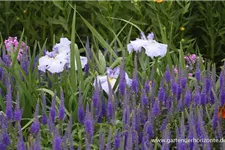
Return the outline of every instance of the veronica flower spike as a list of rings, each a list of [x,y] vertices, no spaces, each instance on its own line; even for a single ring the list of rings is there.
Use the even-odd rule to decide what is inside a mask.
[[[97,83],[96,82],[100,83],[101,86],[104,91],[108,94],[109,94],[109,88],[107,79],[108,81],[109,79],[109,82],[112,88],[114,88],[114,86],[118,77],[119,77],[120,73],[120,67],[117,67],[113,69],[107,68],[107,72],[106,70],[107,75],[103,76],[97,76],[95,80],[94,81],[94,85],[95,89],[97,87]],[[126,72],[125,75],[126,83],[129,87],[130,85],[131,87],[132,79],[129,78]],[[117,86],[115,91],[116,92],[118,87]]]
[[[157,42],[154,40],[153,41],[154,37],[154,34],[152,33],[148,34],[147,38],[142,31],[141,35],[141,39],[137,38],[135,41],[131,41],[127,46],[128,51],[130,54],[133,50],[138,53],[139,51],[140,53],[143,47],[145,50],[146,55],[147,55],[152,58],[157,57],[159,56],[164,57],[167,52],[167,46],[166,44],[162,44]]]

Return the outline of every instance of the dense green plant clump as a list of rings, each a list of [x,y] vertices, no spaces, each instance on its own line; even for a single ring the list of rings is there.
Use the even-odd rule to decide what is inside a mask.
[[[222,70],[218,82],[217,80],[215,66],[199,69],[203,61],[201,57],[198,57],[194,54],[185,56],[178,61],[182,62],[176,67],[171,70],[168,65],[166,69],[159,70],[162,62],[156,59],[159,54],[162,58],[165,54],[163,50],[162,53],[157,52],[168,45],[158,43],[153,40],[155,34],[151,33],[147,37],[142,33],[141,38],[131,42],[128,46],[128,50],[136,51],[131,53],[126,57],[122,58],[120,65],[112,69],[107,67],[106,75],[98,75],[93,84],[89,81],[85,86],[94,86],[94,91],[85,96],[86,91],[82,91],[81,82],[77,94],[69,92],[72,88],[67,91],[65,86],[70,85],[66,80],[71,74],[71,70],[64,61],[68,60],[71,54],[70,47],[71,42],[65,38],[61,38],[60,43],[56,44],[51,52],[46,51],[44,56],[39,58],[39,63],[29,61],[27,50],[28,46],[22,41],[18,42],[16,37],[11,37],[5,41],[6,50],[1,58],[1,107],[5,110],[1,114],[1,149],[38,149],[50,147],[55,150],[62,149],[145,149],[151,149],[158,148],[167,149],[177,147],[177,149],[190,148],[210,148],[223,146],[222,140],[223,130],[222,122],[225,117],[225,113],[222,107],[225,103],[224,94],[224,77],[225,71],[224,66]],[[35,100],[30,99],[26,94],[26,88],[30,86],[28,80],[30,73],[38,69],[39,71],[35,77],[39,85]],[[84,77],[91,76],[94,68],[89,68],[89,64],[80,59],[81,67],[85,69],[80,71]],[[129,67],[125,62],[129,60],[135,62],[131,79],[127,73]],[[141,65],[138,59],[147,63],[145,70],[151,70],[149,74],[144,74],[140,71]],[[22,114],[31,116],[29,112],[32,107],[36,107],[32,118],[28,123],[22,115]],[[95,55],[89,50],[88,56],[90,63]],[[78,99],[70,103],[70,99],[77,95]],[[32,91],[28,89],[29,94],[35,96]],[[184,140],[180,142],[172,143],[176,140]],[[216,143],[209,143],[212,139]],[[99,59],[104,59],[104,56],[100,56]],[[141,50],[142,45],[146,51]],[[151,65],[151,60],[156,64]],[[149,59],[148,54],[153,57]],[[69,106],[73,104],[76,108]],[[91,48],[87,44],[87,49]],[[157,47],[157,51],[152,50]],[[25,85],[25,89],[21,88]],[[91,100],[87,99],[91,96]],[[193,140],[201,140],[197,142]],[[77,71],[77,64],[75,68]]]
[[[70,36],[73,11],[70,5],[76,4],[78,11],[105,39],[112,41],[117,33],[123,28],[123,30],[119,37],[125,43],[129,32],[132,39],[137,36],[137,29],[130,30],[129,26],[125,25],[125,20],[129,21],[134,24],[138,25],[143,31],[148,32],[153,31],[160,38],[164,33],[165,37],[160,39],[174,49],[179,46],[179,42],[182,41],[186,46],[183,48],[193,53],[200,51],[204,57],[211,60],[221,66],[221,61],[225,56],[223,51],[224,47],[224,26],[225,21],[224,17],[224,1],[207,2],[201,1],[160,1],[156,2],[152,1],[145,2],[139,1],[105,1],[93,2],[89,1],[81,2],[72,2],[58,1],[48,2],[34,1],[24,2],[6,1],[0,3],[0,22],[1,24],[0,31],[3,37],[12,36],[20,36],[22,28],[25,28],[25,36],[28,42],[32,43],[37,40],[43,43],[47,37],[49,42],[54,44],[54,37],[60,38],[63,33],[65,37]],[[78,23],[76,29],[79,41],[76,41],[79,45],[85,41],[87,36],[91,36],[87,27],[82,23]],[[82,22],[82,18],[77,15],[77,22]]]
[[[13,149],[23,150],[30,149],[38,150],[43,149],[63,150],[84,149],[88,150],[93,149],[110,149],[146,150],[161,149],[165,150],[174,149],[219,149],[225,147],[224,130],[225,108],[225,63],[218,74],[216,65],[198,53],[193,53],[193,49],[197,43],[192,36],[185,39],[185,32],[191,31],[191,20],[186,20],[191,19],[189,9],[196,6],[191,6],[193,2],[164,2],[159,0],[155,2],[125,2],[128,6],[121,2],[83,2],[78,5],[67,2],[44,2],[40,4],[51,4],[49,10],[56,6],[60,9],[53,17],[48,17],[49,22],[61,25],[60,32],[65,34],[60,36],[55,26],[50,27],[52,37],[48,40],[38,42],[28,38],[31,42],[27,41],[24,35],[36,38],[34,28],[28,33],[27,27],[21,32],[20,39],[15,36],[3,39],[1,43],[0,73],[0,150]],[[136,11],[136,15],[129,19],[126,13],[123,18],[118,18],[118,14],[111,9],[116,7],[119,11],[120,7],[130,8],[128,12]],[[83,4],[94,11],[98,16],[96,23],[92,22],[95,16],[90,20],[85,19],[85,10],[80,8]],[[29,8],[38,4],[38,2],[29,2],[25,14],[30,15]],[[45,24],[45,14],[53,14],[48,12],[44,12],[42,24],[47,31],[49,24]],[[88,30],[80,34],[80,21]],[[146,10],[152,16],[150,24],[145,20],[151,16],[144,15]],[[65,23],[56,21],[66,19],[56,14],[67,16]],[[75,40],[85,37],[86,41],[75,42]],[[155,31],[145,34],[141,29],[143,28],[147,31]],[[142,16],[140,21],[135,21],[136,16]],[[16,3],[15,8],[26,6]],[[179,24],[169,24],[178,19]],[[6,30],[10,34],[13,25]],[[111,32],[106,35],[105,28]],[[47,34],[43,33],[43,38],[47,38]],[[104,13],[108,13],[109,17],[105,17]],[[93,35],[88,38],[89,32]],[[10,6],[6,1],[4,4]],[[201,2],[195,4],[200,6]],[[27,44],[34,42],[34,45]]]

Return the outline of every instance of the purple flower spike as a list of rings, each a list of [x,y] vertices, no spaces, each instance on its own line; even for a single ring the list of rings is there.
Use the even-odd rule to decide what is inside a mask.
[[[27,150],[25,149],[25,145],[24,141],[19,141],[19,143],[17,145],[17,150]],[[35,150],[37,150],[36,148]],[[0,147],[0,149],[1,149],[1,148]],[[39,150],[40,150],[40,149],[39,148]]]
[[[62,150],[62,144],[61,146],[62,142],[62,141],[60,137],[57,132],[56,130],[54,133],[53,146],[53,150]]]
[[[177,90],[177,95],[176,93],[177,97],[177,100],[179,100],[181,96],[182,92],[182,89],[180,85],[178,85]]]
[[[20,64],[22,68],[26,75],[28,75],[30,63],[28,59],[28,57],[27,50],[24,50],[24,53],[21,57]]]
[[[48,123],[48,119],[46,113],[46,99],[43,91],[41,92],[42,98],[42,105],[43,103],[42,108],[42,124],[47,124]]]
[[[124,58],[123,58],[120,71],[120,79],[119,86],[121,95],[123,95],[124,96],[126,88],[126,81],[124,67]]]
[[[200,111],[201,111],[200,108],[199,108],[197,112],[195,113],[197,113],[196,116],[196,125],[195,123],[196,127],[196,132],[199,138],[203,138],[201,139],[205,138],[205,132],[204,125],[204,121],[202,117],[202,115]]]
[[[165,130],[168,124],[169,117],[167,116],[163,121],[160,128],[161,131]]]
[[[79,88],[79,96],[78,109],[78,120],[80,123],[84,123],[84,116],[85,118],[84,107],[82,102],[82,98],[81,91]]]
[[[40,139],[41,138],[40,135],[41,137],[40,133],[41,132],[39,132],[36,137],[34,145],[34,150],[41,150],[41,146]]]
[[[184,89],[186,87],[187,81],[187,79],[184,75],[180,80],[181,87]]]
[[[173,95],[176,95],[178,90],[178,84],[176,82],[175,78],[172,80],[171,87]]]
[[[147,93],[150,92],[150,86],[149,82],[151,81],[146,81],[144,86],[145,90]]]
[[[202,105],[206,105],[207,101],[207,95],[205,87],[203,87],[201,93],[201,103]]]
[[[85,75],[88,75],[89,73],[90,67],[88,63],[86,65],[85,63],[84,69]]]
[[[212,122],[212,126],[215,131],[216,129],[218,124],[219,118],[218,120],[218,115],[219,109],[218,111],[218,107],[215,103],[215,109],[213,115]]]
[[[99,90],[100,92],[99,87],[100,86],[98,82],[96,82],[96,87],[94,91],[94,93],[92,97],[94,107],[96,107],[96,108],[99,106],[100,96]]]
[[[114,137],[114,145],[115,149],[119,149],[120,147],[120,143],[121,145],[120,139],[121,137],[119,132],[117,131]]]
[[[70,150],[74,150],[73,143],[73,138],[71,132],[72,134],[72,114],[70,114],[70,118],[68,126],[68,130],[66,131],[68,131],[68,135],[70,147]]]
[[[99,142],[99,150],[105,150],[105,146],[104,148],[105,142],[104,141],[105,135],[100,128]]]
[[[221,71],[220,76],[220,80],[219,78],[220,84],[220,102],[221,106],[225,104],[225,76],[224,78],[225,74],[225,68]]]
[[[137,94],[138,92],[138,78],[137,65],[137,56],[135,56],[135,69],[133,74],[133,78],[131,88],[132,86],[132,91]]]
[[[200,105],[201,101],[201,95],[199,91],[199,86],[198,88],[197,82],[195,88],[194,102],[195,105]]]
[[[6,150],[6,146],[2,143],[0,143],[0,149],[2,150]]]
[[[127,135],[128,133],[127,137],[126,148],[128,150],[132,150],[133,148],[132,134],[132,130],[130,127],[127,132],[128,132]]]
[[[154,135],[153,122],[154,122],[153,117],[151,111],[148,111],[148,121],[144,124],[148,126],[146,127],[147,126],[144,127],[146,132],[148,134],[148,138],[149,136],[150,138],[155,136]]]
[[[9,84],[7,90],[7,96],[6,100],[7,98],[6,105],[6,115],[9,120],[13,119],[13,113],[12,106],[13,108],[12,103],[12,91],[10,83]]]
[[[3,135],[2,140],[2,141],[6,147],[7,146],[11,144],[11,142],[9,136],[10,135],[6,132],[4,133],[3,133],[2,137]]]
[[[19,122],[20,121],[21,121],[22,116],[22,112],[20,108],[20,104],[19,93],[17,93],[16,107],[15,111],[14,112],[14,120]]]
[[[159,101],[163,102],[164,105],[166,97],[166,96],[165,92],[164,87],[160,87],[159,89],[158,96]]]
[[[199,63],[199,59],[197,59],[196,70],[195,75],[195,79],[196,77],[197,81],[200,81],[201,77],[201,73]]]
[[[51,106],[50,111],[50,118],[53,124],[55,121],[56,112],[55,108],[56,110],[55,105],[56,97],[56,93],[55,91],[54,97],[53,97]]]
[[[21,127],[20,121],[18,124],[18,129],[19,137],[17,145],[17,150],[26,150],[25,144],[23,138]],[[1,149],[1,148],[0,147],[0,149]]]
[[[153,113],[156,117],[160,112],[160,107],[158,99],[156,99],[152,109],[152,115]]]
[[[86,46],[87,54],[89,55],[87,55],[90,61],[91,60],[93,59],[93,56],[90,46],[89,38],[87,36]]]
[[[39,132],[40,128],[40,124],[38,119],[39,107],[39,103],[37,103],[34,117],[34,121],[31,126],[30,131],[32,134],[33,135],[37,135]]]
[[[220,90],[221,90],[224,84],[224,70],[221,70],[219,80],[220,86]]]
[[[190,113],[188,117],[188,127],[189,131],[188,136],[187,138],[192,140],[194,138],[198,138],[197,135],[195,127],[195,124],[194,124],[196,121],[194,117],[193,111],[191,110],[190,109]],[[191,142],[188,144],[190,149],[195,149],[193,148],[197,147],[199,146],[195,144],[197,143],[195,142]],[[198,149],[200,148],[196,148]]]
[[[180,126],[181,127],[177,128],[177,134],[176,132],[177,139],[185,139],[185,134],[186,128],[184,122],[184,116],[182,112],[182,116],[180,120]],[[177,149],[181,150],[185,149],[184,150],[186,149],[186,144],[183,142],[178,142],[177,147]]]
[[[92,138],[94,133],[94,128],[93,119],[91,113],[89,111],[89,106],[87,103],[86,110],[86,115],[84,123],[86,132],[86,137],[89,141],[89,144],[91,140],[92,142]]]
[[[210,104],[214,104],[215,102],[215,98],[213,93],[211,89],[210,94],[210,100],[209,98]],[[214,88],[214,90],[215,90],[215,89]]]
[[[168,140],[166,139],[170,139],[170,135],[171,133],[168,128],[164,130],[163,135],[163,139]],[[164,150],[169,150],[169,144],[166,140],[164,143],[163,141],[162,148]]]
[[[211,87],[211,81],[209,76],[211,75],[209,75],[210,73],[209,74],[207,70],[207,72],[205,81],[206,93],[207,93],[210,91]]]
[[[186,90],[186,92],[184,98],[184,103],[188,108],[190,106],[192,98],[192,93],[189,88]]]
[[[109,120],[112,119],[113,115],[113,107],[112,102],[109,98],[107,106],[107,113]]]
[[[197,92],[196,94],[195,92],[194,99],[195,105],[200,105],[201,97],[199,92]]]
[[[138,126],[139,122],[137,120],[139,119],[136,119],[140,116],[134,115],[132,118],[132,129],[138,131]],[[135,108],[134,113],[134,114],[138,114],[138,112]]]
[[[63,91],[61,88],[60,100],[61,98],[59,109],[59,117],[58,115],[59,120],[64,120],[65,116],[65,111],[64,100],[64,96]]]
[[[142,104],[141,102],[142,106],[142,108],[147,107],[148,107],[148,97],[147,97],[145,89],[143,89],[142,92],[141,100]]]
[[[34,70],[37,66],[37,62],[39,58],[38,55],[34,58],[34,62],[32,68],[32,73]]]
[[[154,131],[151,120],[150,120],[146,122],[144,126],[144,132],[147,133],[148,137],[150,138],[154,136]]]
[[[9,55],[4,55],[2,56],[3,64],[6,65],[8,67],[10,67],[12,65],[12,61]]]
[[[106,145],[106,149],[104,150],[111,150],[111,139],[112,133],[112,129],[109,129],[108,137]]]
[[[167,66],[166,72],[165,72],[164,76],[166,80],[167,83],[168,81],[168,84],[171,80],[171,75],[169,67]]]

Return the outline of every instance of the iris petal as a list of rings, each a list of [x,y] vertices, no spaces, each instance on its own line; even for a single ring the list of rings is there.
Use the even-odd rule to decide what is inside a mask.
[[[117,85],[116,90],[115,87],[114,88],[116,81],[120,74],[120,67],[115,67],[117,68],[112,69],[108,67],[106,73],[108,74],[104,76],[97,76],[95,80],[94,81],[94,87],[96,87],[97,83],[100,83],[101,86],[104,91],[108,94],[109,94],[109,88],[107,79],[109,79],[109,82],[112,88],[114,89],[115,89],[115,92],[117,91],[118,87]],[[132,79],[129,78],[126,72],[125,75],[126,83],[129,87],[130,85],[131,87]]]
[[[137,38],[135,41],[131,41],[127,46],[128,51],[130,54],[133,50],[138,53],[139,51],[140,53],[143,47],[145,50],[146,55],[150,56],[152,58],[157,57],[159,56],[164,57],[167,52],[167,46],[166,44],[162,44],[157,42],[154,40],[153,41],[154,35],[153,33],[150,33],[147,38],[143,38],[144,35],[142,35],[142,39]]]

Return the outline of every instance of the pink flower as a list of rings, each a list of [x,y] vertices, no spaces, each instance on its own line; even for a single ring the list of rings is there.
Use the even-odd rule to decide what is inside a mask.
[[[188,73],[188,76],[191,77],[194,75],[192,73]]]
[[[17,37],[9,37],[8,39],[4,41],[5,47],[9,54],[10,52],[11,54],[11,50],[12,50],[16,51],[19,45],[19,43],[17,39]],[[27,50],[28,49],[28,45],[27,47],[26,43],[22,42],[20,47],[17,59],[19,62],[23,54],[23,52]]]
[[[179,74],[178,73],[178,70],[176,66],[173,70],[174,70],[175,75]]]
[[[195,64],[195,61],[197,57],[195,54],[190,55],[189,57],[193,64],[194,62]]]
[[[184,56],[185,61],[189,64],[190,62],[190,58],[188,56]]]

